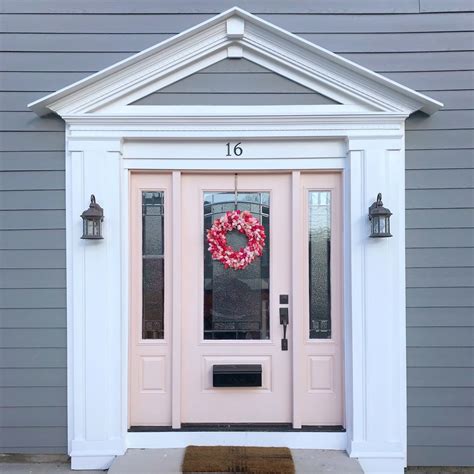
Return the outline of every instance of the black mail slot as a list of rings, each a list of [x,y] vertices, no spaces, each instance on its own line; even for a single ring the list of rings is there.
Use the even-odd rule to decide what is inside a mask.
[[[213,387],[262,387],[262,366],[258,364],[239,364],[235,365],[213,365]]]

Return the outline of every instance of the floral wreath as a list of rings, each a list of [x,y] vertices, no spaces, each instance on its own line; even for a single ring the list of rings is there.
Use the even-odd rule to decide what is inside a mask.
[[[215,220],[212,226],[207,232],[207,238],[209,245],[208,249],[211,253],[212,259],[221,262],[226,269],[231,268],[235,270],[240,270],[244,269],[258,257],[262,256],[266,237],[263,225],[248,211],[237,211],[229,211],[223,216]],[[247,246],[238,250],[234,250],[231,246],[227,244],[226,234],[235,229],[245,235],[248,240]]]

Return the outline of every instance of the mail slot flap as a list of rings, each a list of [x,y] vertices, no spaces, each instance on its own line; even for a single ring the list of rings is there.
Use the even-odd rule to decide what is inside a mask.
[[[228,364],[224,365],[213,365],[213,387],[262,387],[262,366],[255,364]]]
[[[238,373],[262,373],[262,366],[259,364],[237,364],[231,365],[214,365],[213,370],[214,374],[231,373],[233,374]]]

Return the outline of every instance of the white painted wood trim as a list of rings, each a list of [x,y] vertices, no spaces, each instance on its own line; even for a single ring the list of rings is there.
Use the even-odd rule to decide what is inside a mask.
[[[346,277],[350,290],[349,300],[352,329],[350,337],[352,371],[348,406],[351,414],[348,443],[348,452],[353,456],[366,461],[366,472],[403,472],[406,461],[406,366],[404,325],[405,300],[402,294],[405,290],[404,252],[405,244],[404,219],[404,185],[404,165],[403,140],[392,140],[369,141],[348,138],[348,184],[350,196],[348,204],[349,219],[350,273]],[[367,209],[382,188],[385,202],[389,203],[394,215],[392,231],[393,237],[389,239],[368,239]]]
[[[361,459],[377,459],[380,467],[389,461],[405,464],[406,448],[406,404],[404,312],[404,180],[403,139],[399,127],[388,134],[384,129],[366,129],[363,136],[349,129],[345,131],[345,158],[317,158],[269,160],[258,159],[244,160],[213,159],[205,167],[201,164],[210,151],[201,138],[194,140],[198,160],[179,160],[179,140],[172,158],[131,159],[126,156],[133,142],[102,134],[102,138],[68,137],[67,190],[68,331],[69,429],[69,449],[75,468],[103,468],[111,458],[124,452],[130,436],[127,432],[128,282],[128,169],[178,170],[232,170],[299,170],[304,161],[304,170],[343,169],[345,177],[345,353],[346,413],[347,435],[343,438],[348,451]],[[95,246],[80,240],[81,228],[80,214],[87,206],[89,192],[96,192],[105,212],[105,240]],[[393,238],[377,243],[368,238],[367,208],[380,190],[384,195],[384,200],[393,213]],[[373,277],[383,270],[387,283],[383,301],[368,302]],[[106,305],[97,292],[89,293],[90,285],[104,286],[108,287]],[[278,150],[279,142],[272,142],[264,132],[261,138],[271,149]],[[313,439],[313,447],[325,447],[324,434]],[[300,155],[301,137],[296,136],[293,143],[295,156]],[[381,323],[378,313],[381,306],[392,308]],[[281,434],[281,443],[290,444],[294,433]],[[94,422],[98,411],[108,414],[101,424]],[[144,434],[133,436],[136,442],[150,443]],[[86,346],[89,360],[100,360],[101,364],[85,365]],[[152,150],[157,142],[150,136],[146,142]],[[95,264],[94,260],[108,262],[103,268]],[[380,372],[388,384],[378,384]],[[391,349],[380,354],[380,344]],[[324,148],[325,139],[314,144]],[[121,130],[122,137],[127,137],[127,130]],[[92,263],[95,269],[92,274],[88,269]],[[373,340],[374,331],[381,339]],[[236,130],[243,137],[246,130]]]
[[[301,363],[304,359],[301,345],[303,329],[303,322],[301,317],[296,317],[297,314],[301,315],[302,298],[303,292],[301,275],[303,274],[301,246],[302,218],[301,187],[301,175],[300,171],[293,171],[291,179],[292,213],[291,247],[292,251],[291,272],[291,290],[290,300],[291,304],[290,323],[292,338],[292,373],[293,395],[293,428],[297,429],[302,427],[302,420],[300,406],[302,402],[300,394],[303,378],[302,372],[303,368]]]
[[[172,264],[173,269],[172,284],[172,320],[171,324],[172,336],[171,349],[172,385],[171,383],[172,397],[171,405],[172,411],[172,429],[179,429],[181,426],[181,302],[182,298],[181,285],[181,237],[181,173],[178,171],[172,171],[172,234],[174,243],[173,247]]]
[[[318,158],[294,159],[293,163],[289,166],[288,159],[273,159],[269,158],[264,160],[234,160],[230,161],[214,160],[189,160],[169,159],[165,160],[153,159],[139,160],[141,159],[123,159],[124,168],[136,170],[153,170],[160,169],[169,171],[172,170],[177,170],[210,171],[208,172],[229,170],[232,171],[267,171],[271,165],[271,170],[291,171],[293,165],[298,170],[335,170],[344,169],[345,165],[345,159],[341,158]]]
[[[372,135],[364,137],[347,135],[347,158],[305,159],[306,169],[345,169],[346,222],[345,285],[348,289],[345,304],[346,357],[345,378],[346,382],[347,448],[351,455],[361,458],[378,456],[381,466],[385,457],[405,460],[406,441],[404,352],[405,348],[403,318],[396,317],[397,313],[404,313],[404,235],[403,228],[404,196],[403,142],[398,135],[386,136],[378,130],[372,130]],[[120,422],[107,425],[107,436],[100,441],[91,439],[90,423],[86,431],[88,417],[95,416],[84,396],[85,387],[94,388],[93,379],[82,363],[85,346],[100,359],[104,349],[103,344],[95,345],[83,328],[84,300],[91,309],[94,305],[83,286],[86,276],[81,268],[88,260],[85,243],[79,240],[81,228],[79,214],[87,205],[87,193],[100,187],[102,193],[117,192],[116,183],[121,183],[122,190],[115,206],[109,197],[105,202],[106,236],[102,246],[95,248],[109,254],[109,258],[115,262],[112,272],[120,275],[119,286],[123,295],[128,293],[128,171],[146,163],[147,169],[167,169],[170,162],[174,162],[174,169],[180,169],[185,163],[188,169],[202,170],[200,160],[136,160],[117,156],[121,141],[102,140],[68,140],[69,158],[68,177],[70,202],[67,219],[69,277],[71,281],[68,299],[68,338],[74,342],[68,345],[70,390],[69,424],[71,428],[69,444],[74,466],[104,467],[102,455],[117,455],[123,453],[129,434],[126,434],[128,301],[124,297],[120,318],[107,307],[104,313],[109,322],[107,327],[121,336],[121,355],[105,358],[109,390],[88,392],[88,400],[96,403],[105,403],[104,407],[118,407]],[[389,278],[396,291],[386,292],[385,304],[394,308],[392,328],[397,329],[380,337],[395,351],[385,359],[374,353],[367,337],[372,310],[362,303],[369,293],[367,274],[384,265],[385,254],[391,255],[388,265],[395,273]],[[390,252],[383,252],[374,260],[368,260],[366,247],[375,248],[368,238],[367,209],[377,190],[384,192],[384,199],[394,213],[394,232],[397,236],[383,244],[390,247]],[[393,378],[391,383],[397,390],[389,395],[396,404],[388,411],[382,399],[388,395],[378,385],[371,386],[368,379],[376,378],[373,373],[368,378],[367,360],[378,360],[375,371],[383,371]],[[213,165],[215,170],[230,169],[237,164],[240,170],[250,163],[249,169],[281,169],[278,164],[268,160],[232,161],[215,159]],[[387,413],[392,413],[389,418],[390,432],[385,434],[371,427],[375,420],[384,418]],[[119,253],[108,246],[110,237],[115,231],[120,235],[121,244]],[[119,158],[121,162],[122,173],[110,174],[108,166]],[[195,147],[201,158],[206,156],[207,148],[198,140]],[[285,169],[289,170],[301,163],[297,160],[284,159]],[[100,286],[106,278],[100,274],[95,275],[87,274],[87,279],[93,279]],[[383,402],[379,406],[367,397],[370,392]],[[369,170],[365,159],[369,155],[375,172]],[[299,141],[295,140],[294,149],[297,155]],[[87,167],[83,156],[90,156]],[[288,444],[293,433],[286,433]],[[152,149],[155,143],[149,140],[149,145]],[[370,441],[375,435],[377,442]],[[112,390],[118,386],[123,390]]]
[[[121,426],[120,433],[127,433],[128,425],[128,417],[130,412],[129,375],[130,319],[131,304],[130,291],[131,252],[130,251],[130,219],[131,213],[130,186],[131,174],[129,170],[121,166],[121,194],[120,198],[121,216],[121,250],[122,262],[121,279],[122,309],[120,317],[122,354],[120,378],[121,380],[121,392],[123,399],[121,409]],[[120,166],[123,162],[123,156],[121,153],[121,160]]]
[[[73,237],[70,231],[73,222],[72,201],[72,156],[68,149],[68,126],[66,126],[65,141],[65,196],[66,230],[66,284],[67,328],[71,328],[74,323],[73,312],[73,297],[72,286],[73,282],[72,261],[74,242]],[[73,385],[74,387],[74,370],[67,370],[67,420],[68,452],[71,452],[71,440],[75,438],[74,423],[74,415],[73,408],[75,407]],[[74,339],[73,338],[74,331],[67,331],[67,348],[72,347]],[[72,351],[67,350],[67,367],[73,367],[73,362]]]
[[[29,104],[30,108],[41,115],[53,111],[62,116],[67,113],[92,112],[112,107],[116,104],[123,106],[138,98],[164,86],[208,65],[228,56],[230,47],[230,55],[241,55],[314,90],[347,104],[352,103],[364,104],[369,109],[400,111],[410,113],[420,109],[430,114],[442,107],[441,103],[380,75],[263,20],[241,9],[235,7],[190,29],[43,98]]]
[[[286,446],[293,449],[321,449],[344,450],[347,442],[347,436],[345,432],[336,433],[314,432],[208,432],[183,432],[127,433],[126,442],[128,448],[148,448],[152,449],[163,448],[183,448],[191,444],[207,446],[217,445],[260,446]]]

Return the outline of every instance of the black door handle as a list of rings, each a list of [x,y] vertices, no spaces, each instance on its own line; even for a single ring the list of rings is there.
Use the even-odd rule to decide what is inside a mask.
[[[283,351],[287,351],[288,349],[288,340],[286,336],[287,328],[288,323],[289,325],[289,316],[288,309],[287,307],[283,307],[279,309],[280,320],[280,324],[283,325],[283,337],[281,341],[281,350]]]

